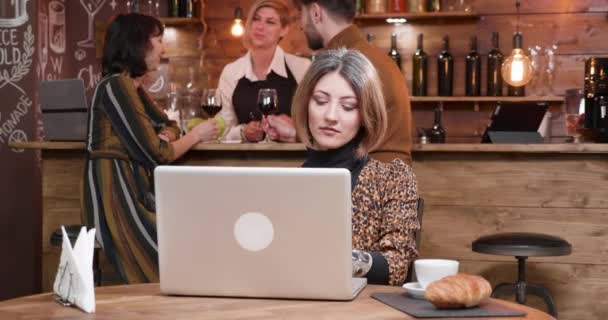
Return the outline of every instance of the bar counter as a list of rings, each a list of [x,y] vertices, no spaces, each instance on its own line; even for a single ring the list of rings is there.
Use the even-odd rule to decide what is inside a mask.
[[[476,144],[414,145],[413,153],[413,168],[418,180],[420,194],[425,200],[421,256],[457,259],[461,262],[461,271],[484,275],[493,285],[504,282],[515,282],[517,275],[517,261],[512,257],[477,254],[471,251],[471,242],[480,236],[500,232],[533,232],[550,234],[562,237],[573,245],[572,255],[559,257],[529,258],[527,265],[528,282],[546,285],[555,299],[561,319],[599,319],[608,313],[608,304],[602,297],[608,296],[608,199],[608,144],[546,144],[524,145]],[[83,170],[84,144],[71,142],[25,142],[12,144],[14,148],[42,150],[43,170],[43,288],[49,290],[57,266],[59,249],[50,247],[48,240],[51,232],[62,224],[79,224],[79,188]],[[202,144],[189,151],[178,164],[201,165],[264,166],[299,166],[303,160],[306,151],[302,144]],[[546,310],[540,300],[530,296],[530,305]],[[102,265],[105,274],[109,266]]]

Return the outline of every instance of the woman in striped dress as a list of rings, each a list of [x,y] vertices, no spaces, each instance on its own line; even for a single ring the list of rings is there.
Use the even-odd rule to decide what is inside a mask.
[[[162,42],[163,24],[155,18],[139,14],[118,15],[110,25],[106,34],[102,65],[104,77],[96,87],[88,119],[87,158],[83,182],[82,211],[84,222],[97,228],[97,239],[116,270],[126,283],[151,282],[158,281],[158,267],[155,204],[153,185],[153,170],[157,165],[170,163],[199,142],[215,139],[219,131],[214,121],[205,121],[180,138],[180,131],[175,122],[169,120],[146,93],[141,85],[147,75],[157,69],[164,50]]]

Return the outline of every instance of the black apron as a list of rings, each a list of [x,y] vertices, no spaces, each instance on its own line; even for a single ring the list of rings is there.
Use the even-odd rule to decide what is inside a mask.
[[[255,81],[251,81],[244,76],[238,82],[232,96],[232,100],[234,108],[239,124],[247,123],[253,120],[261,120],[262,115],[261,111],[257,108],[257,97],[259,89],[266,88],[274,88],[277,92],[279,114],[286,114],[291,116],[291,104],[293,96],[297,87],[297,82],[295,78],[285,62],[285,67],[287,74],[287,79],[278,75],[272,70],[267,76],[265,80]]]

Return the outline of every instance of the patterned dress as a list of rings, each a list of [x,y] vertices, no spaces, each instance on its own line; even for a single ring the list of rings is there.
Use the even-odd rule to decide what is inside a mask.
[[[353,230],[353,248],[381,254],[386,260],[388,264],[390,285],[401,285],[405,280],[410,262],[418,256],[415,240],[415,233],[421,228],[417,216],[417,183],[411,167],[398,158],[389,163],[385,163],[370,159],[359,175],[358,182],[352,194],[353,212],[352,224]]]
[[[168,163],[174,159],[174,151],[171,144],[160,139],[157,134],[170,132],[179,137],[179,130],[175,122],[170,121],[162,111],[158,109],[143,89],[135,87],[133,80],[127,76],[116,74],[105,78],[97,85],[89,115],[87,146],[88,155],[83,180],[82,210],[83,220],[90,227],[94,226],[97,230],[97,238],[106,254],[125,282],[132,283],[158,281],[158,262],[155,207],[153,184],[153,170],[157,165]]]

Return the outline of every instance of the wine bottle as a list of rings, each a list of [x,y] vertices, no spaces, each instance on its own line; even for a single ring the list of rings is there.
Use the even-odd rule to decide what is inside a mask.
[[[433,143],[445,143],[445,135],[446,133],[444,128],[442,127],[441,122],[441,115],[442,111],[440,107],[437,107],[434,111],[434,124],[430,131],[430,142]]]
[[[502,96],[503,84],[503,80],[501,72],[501,68],[503,61],[504,57],[499,48],[499,36],[498,32],[493,32],[492,39],[492,50],[488,53],[487,66],[487,90],[486,92],[487,96]]]
[[[414,54],[412,59],[413,65],[413,96],[427,96],[427,78],[428,80],[427,71],[427,55],[423,49],[423,34],[419,33],[417,41],[417,49]]]
[[[396,63],[399,69],[401,69],[401,57],[397,49],[397,34],[392,32],[391,37],[391,47],[388,54],[391,59]]]
[[[188,9],[191,8],[190,1],[191,0],[179,0],[178,9],[178,16],[181,17],[187,17],[188,15]]]
[[[444,43],[444,50],[439,54],[438,59],[438,78],[437,76],[438,84],[438,96],[453,96],[453,75],[454,63],[453,58],[449,51],[449,38],[446,34],[443,39]]]
[[[525,96],[525,86],[514,87],[510,85],[508,85],[508,96]]]
[[[170,0],[169,3],[169,16],[172,17],[179,17],[179,1],[181,0]]]
[[[427,0],[426,3],[426,11],[431,12],[437,12],[441,11],[441,1],[439,0]]]
[[[477,37],[473,36],[471,39],[470,51],[466,57],[465,82],[465,96],[481,96],[481,58],[477,51]]]

